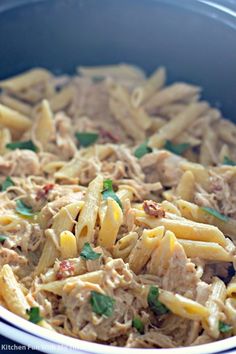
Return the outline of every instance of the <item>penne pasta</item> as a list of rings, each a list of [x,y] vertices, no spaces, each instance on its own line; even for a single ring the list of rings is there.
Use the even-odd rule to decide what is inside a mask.
[[[132,103],[134,107],[138,107],[142,104],[153,95],[153,94],[164,86],[166,78],[166,72],[164,67],[160,67],[152,74],[150,78],[144,82],[142,86],[137,87],[133,90],[131,98],[131,103]]]
[[[14,110],[1,104],[0,105],[0,124],[8,128],[12,131],[14,132],[15,130],[20,134],[21,134],[30,128],[32,124],[29,118]]]
[[[164,227],[157,227],[157,228],[150,230],[148,230],[144,229],[142,234],[140,238],[138,239],[134,247],[131,251],[129,255],[128,261],[131,269],[137,274],[141,271],[148,261],[153,251],[160,243],[164,233]]]
[[[96,222],[99,208],[101,200],[101,194],[103,187],[103,178],[99,175],[89,184],[87,192],[85,198],[85,202],[81,212],[78,219],[78,222],[75,229],[75,233],[77,241],[78,249],[81,250],[83,246],[86,242],[92,242],[94,235],[94,229]]]
[[[117,241],[113,248],[112,253],[115,259],[116,258],[121,258],[125,260],[127,259],[131,252],[137,242],[138,238],[138,234],[135,232],[130,231],[127,235],[123,236],[120,240]]]
[[[0,293],[10,311],[24,318],[27,318],[26,310],[30,307],[29,306],[19,284],[16,279],[13,272],[11,267],[7,264],[5,264],[2,268],[0,274]]]
[[[162,148],[167,140],[171,140],[181,133],[185,128],[185,130],[203,113],[207,110],[208,106],[206,103],[193,103],[187,106],[185,110],[180,113],[173,119],[160,128],[158,132],[150,138],[149,142],[149,146],[153,148]]]
[[[121,209],[117,202],[113,199],[109,198],[107,200],[107,206],[105,214],[101,221],[101,227],[99,231],[97,242],[97,244],[109,250],[112,248],[115,243],[118,233],[119,229],[123,222],[123,214]]]

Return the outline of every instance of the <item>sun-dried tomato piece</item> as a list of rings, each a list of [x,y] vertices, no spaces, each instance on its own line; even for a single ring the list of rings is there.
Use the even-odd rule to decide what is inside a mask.
[[[59,280],[63,279],[74,274],[74,266],[71,261],[67,260],[62,260],[59,265],[59,269],[56,274],[56,279]]]
[[[52,183],[48,183],[39,190],[37,191],[36,200],[37,201],[39,201],[41,199],[46,198],[46,197],[50,190],[52,190],[54,188],[54,184]]]
[[[150,200],[145,200],[143,203],[143,208],[146,214],[147,214],[154,217],[159,218],[165,217],[165,211],[159,204],[154,201]]]

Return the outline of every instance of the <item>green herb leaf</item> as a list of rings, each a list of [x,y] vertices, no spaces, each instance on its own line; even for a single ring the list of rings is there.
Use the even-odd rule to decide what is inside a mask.
[[[37,148],[35,144],[30,140],[28,141],[24,141],[14,142],[6,144],[6,148],[11,149],[9,150],[22,149],[26,149],[31,150],[35,152],[37,152]]]
[[[219,331],[222,333],[226,333],[232,330],[232,326],[225,323],[221,321],[219,321]]]
[[[35,215],[35,214],[32,210],[32,208],[27,206],[23,201],[19,200],[17,200],[16,203],[16,211],[20,214],[24,216],[29,216],[27,217],[31,216],[30,217]]]
[[[188,143],[175,144],[168,140],[167,140],[164,146],[164,150],[165,149],[175,154],[180,155],[186,151],[190,146],[190,144]]]
[[[235,162],[228,157],[226,156],[224,156],[223,163],[225,165],[236,166],[236,162]]]
[[[145,142],[143,143],[137,147],[135,151],[134,152],[135,157],[137,157],[139,159],[145,155],[152,152],[152,148],[147,145],[148,143],[149,142]]]
[[[169,310],[164,304],[163,304],[158,300],[159,294],[159,288],[154,286],[151,286],[149,290],[148,296],[147,300],[150,308],[155,314],[160,315],[164,314],[170,311]]]
[[[201,207],[201,211],[202,210],[215,217],[222,221],[227,222],[229,219],[229,217],[220,213],[216,210],[212,208],[208,207]]]
[[[89,243],[85,243],[81,252],[80,255],[83,259],[88,260],[94,260],[98,259],[101,255],[101,253],[96,253],[91,247]]]
[[[4,235],[0,235],[0,243],[3,243],[7,238],[8,237]]]
[[[109,296],[107,296],[95,291],[91,291],[90,303],[92,307],[92,311],[99,315],[103,315],[107,317],[108,317],[112,316],[114,309],[115,300]]]
[[[7,176],[5,180],[2,184],[2,191],[6,191],[9,187],[14,186],[14,183],[12,179],[8,176]]]
[[[95,143],[97,140],[99,136],[97,133],[89,132],[76,132],[75,135],[81,146],[86,147],[87,147]]]
[[[26,310],[26,312],[29,317],[29,321],[35,324],[39,323],[43,318],[40,315],[40,311],[39,307],[31,307],[31,308]]]
[[[110,179],[105,179],[103,183],[103,193],[102,191],[103,199],[105,200],[109,198],[109,197],[115,200],[119,205],[122,210],[123,208],[121,201],[114,191],[113,188],[112,184],[112,180]]]
[[[135,317],[132,321],[132,327],[136,328],[137,330],[140,334],[144,334],[144,325],[141,319],[137,317]]]

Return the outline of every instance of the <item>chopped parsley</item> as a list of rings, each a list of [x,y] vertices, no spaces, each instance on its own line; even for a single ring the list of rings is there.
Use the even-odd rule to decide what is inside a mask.
[[[232,330],[232,326],[225,323],[221,321],[219,321],[219,331],[222,333],[226,333],[231,331]]]
[[[232,160],[227,156],[224,156],[223,163],[224,165],[235,166],[236,166],[236,162]]]
[[[89,243],[85,243],[82,250],[80,254],[80,258],[81,257],[86,260],[94,260],[98,259],[101,255],[101,253],[98,253],[94,251],[93,250],[90,245]]]
[[[132,321],[132,327],[136,328],[136,329],[140,334],[144,334],[144,325],[142,321],[139,317],[135,317]]]
[[[112,316],[114,309],[115,300],[109,296],[101,294],[101,293],[95,291],[91,291],[90,303],[92,307],[92,311],[99,315],[103,315],[107,317],[108,317]]]
[[[6,148],[11,149],[9,150],[22,149],[26,149],[31,150],[35,152],[37,152],[37,148],[35,144],[30,140],[26,141],[24,141],[14,142],[6,144]]]
[[[105,200],[109,198],[109,197],[115,200],[119,205],[121,209],[123,209],[121,201],[114,191],[113,188],[113,183],[111,179],[105,179],[103,183],[103,189],[102,193],[104,201]]]
[[[99,136],[98,133],[90,132],[76,132],[75,135],[81,146],[86,147],[87,147],[95,143],[97,140]]]
[[[159,288],[154,286],[151,286],[149,290],[148,296],[147,301],[148,299],[148,304],[151,310],[157,315],[161,315],[166,313],[169,312],[169,309],[163,304],[158,300],[159,294]]]
[[[32,210],[32,208],[27,206],[22,200],[18,199],[16,202],[16,211],[21,215],[29,217],[34,216],[35,214]]]
[[[40,311],[39,307],[31,307],[31,308],[26,310],[27,315],[29,316],[28,320],[33,323],[36,324],[40,322],[43,318],[40,315]]]
[[[222,221],[227,222],[229,219],[229,217],[225,215],[222,214],[216,210],[212,208],[208,207],[201,207],[201,211],[202,210],[213,216]]]
[[[189,143],[185,143],[177,144],[172,143],[170,140],[167,140],[164,146],[164,150],[165,149],[175,154],[180,155],[184,153],[188,148],[189,150],[190,145]]]
[[[14,186],[14,183],[12,179],[10,178],[12,177],[7,176],[5,180],[2,184],[2,191],[6,191],[9,187]]]
[[[4,235],[0,235],[0,243],[3,243],[7,238],[8,237]]]
[[[139,159],[143,157],[145,155],[152,152],[152,148],[148,146],[148,142],[145,142],[143,143],[137,147],[135,151],[134,152],[135,157],[137,157]]]

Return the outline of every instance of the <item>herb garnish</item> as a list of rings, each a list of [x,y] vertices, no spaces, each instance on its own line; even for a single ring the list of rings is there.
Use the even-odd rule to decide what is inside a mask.
[[[90,303],[92,307],[92,311],[99,315],[103,315],[107,317],[108,317],[112,316],[114,309],[115,300],[109,296],[101,294],[101,293],[95,291],[91,291]]]
[[[219,331],[222,333],[226,333],[232,330],[232,326],[225,323],[221,321],[219,321]]]
[[[110,179],[105,179],[103,183],[103,189],[102,193],[104,201],[105,200],[109,198],[109,197],[115,200],[119,205],[121,209],[123,209],[121,201],[114,191],[113,189],[112,180]]]
[[[132,321],[132,327],[136,328],[136,329],[140,334],[144,334],[144,325],[142,321],[139,317],[135,317]]]
[[[9,187],[14,186],[14,183],[12,179],[10,178],[12,177],[7,176],[3,183],[2,184],[2,191],[6,191]]]
[[[90,132],[76,132],[75,135],[81,146],[86,147],[87,147],[95,143],[97,140],[99,136],[98,133]]]
[[[227,222],[229,219],[229,217],[225,215],[222,214],[216,210],[210,207],[201,207],[201,211],[202,210],[215,217],[222,221]]]
[[[8,237],[4,235],[0,235],[0,243],[3,243],[7,238]]]
[[[175,144],[173,143],[169,140],[167,140],[164,146],[164,150],[165,149],[175,154],[180,155],[186,151],[190,146],[190,144],[188,143]]]
[[[27,206],[22,200],[18,199],[16,202],[16,211],[20,214],[24,216],[26,216],[30,217],[35,215],[35,214],[32,210],[32,208]]]
[[[166,313],[169,312],[169,309],[163,304],[158,300],[159,294],[159,288],[154,286],[151,286],[149,290],[148,297],[149,298],[147,298],[150,309],[157,315],[161,315]]]
[[[143,143],[137,147],[135,151],[134,152],[135,157],[137,157],[139,159],[143,157],[145,155],[152,152],[152,148],[148,146],[148,142],[145,142]]]
[[[26,310],[26,312],[29,317],[29,321],[35,324],[39,323],[43,318],[40,315],[40,311],[39,307],[31,307],[31,308]]]
[[[235,162],[228,157],[229,156],[224,156],[223,163],[224,165],[235,166],[236,166],[236,162]]]
[[[98,253],[93,250],[89,243],[85,243],[82,250],[80,254],[80,258],[81,257],[86,260],[94,260],[98,259],[101,255],[101,253]]]
[[[24,141],[14,142],[6,144],[6,148],[10,149],[11,150],[20,149],[24,149],[33,150],[31,151],[37,152],[38,149],[37,148],[35,144],[30,140],[26,141]]]

